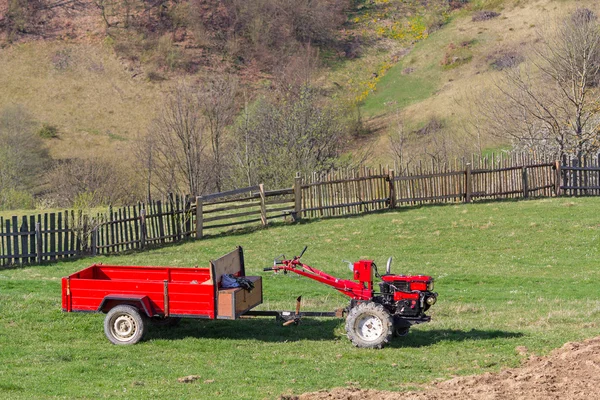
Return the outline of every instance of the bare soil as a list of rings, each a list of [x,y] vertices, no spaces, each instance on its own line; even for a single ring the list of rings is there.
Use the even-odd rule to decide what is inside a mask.
[[[423,392],[391,392],[350,388],[337,388],[330,391],[322,391],[303,394],[299,396],[282,396],[281,399],[318,400],[435,400],[449,399],[460,400],[466,399],[493,400],[509,399],[514,400],[557,400],[600,399],[600,337],[577,343],[567,343],[546,357],[531,356],[521,367],[502,371],[498,373],[488,373],[476,376],[459,377],[430,385]]]

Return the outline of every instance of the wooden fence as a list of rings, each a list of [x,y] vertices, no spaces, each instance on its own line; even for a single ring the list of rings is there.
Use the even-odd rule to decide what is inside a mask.
[[[296,177],[293,187],[279,190],[267,190],[260,185],[196,197],[171,196],[166,200],[115,209],[92,217],[71,211],[0,219],[0,266],[31,264],[89,255],[112,254],[176,242],[189,238],[201,238],[207,234],[218,234],[235,227],[251,224],[266,226],[274,219],[295,220],[359,214],[405,206],[513,198],[546,197],[561,195],[600,195],[600,159],[576,161],[564,159],[560,162],[520,156],[503,158],[460,160],[449,166],[432,165],[428,168],[420,164],[410,168],[403,168],[401,174],[396,175],[394,170],[382,167],[338,170],[330,172]]]
[[[574,159],[569,160],[565,157],[562,159],[562,163],[558,163],[559,172],[557,173],[560,189],[563,194],[571,196],[581,196],[592,195],[596,196],[600,195],[600,154],[594,158],[583,158],[582,160]]]

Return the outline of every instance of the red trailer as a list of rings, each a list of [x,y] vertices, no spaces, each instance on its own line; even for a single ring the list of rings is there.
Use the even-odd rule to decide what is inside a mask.
[[[113,344],[134,344],[143,337],[146,319],[159,324],[171,325],[177,323],[181,317],[216,319],[236,319],[243,315],[262,316],[272,315],[286,319],[285,325],[299,322],[301,316],[319,316],[342,317],[345,313],[348,338],[358,347],[381,348],[390,341],[393,335],[400,336],[406,335],[412,325],[428,322],[431,318],[424,313],[437,301],[437,293],[433,292],[433,277],[421,275],[410,276],[394,275],[390,273],[391,257],[388,261],[385,274],[380,275],[373,260],[360,260],[350,265],[354,280],[337,278],[301,262],[300,258],[306,249],[298,256],[288,259],[283,256],[263,271],[292,272],[327,285],[351,298],[349,306],[336,312],[300,312],[300,297],[298,297],[296,312],[272,311],[252,311],[254,307],[262,303],[263,297],[261,276],[245,276],[243,249],[239,248],[210,263],[208,268],[182,268],[166,267],[93,265],[62,279],[62,305],[65,312],[105,312],[104,330],[107,337]],[[224,288],[222,282],[222,277],[227,274],[244,283],[249,287]],[[374,276],[381,278],[378,293],[373,282]]]
[[[62,311],[97,312],[107,313],[104,324],[105,334],[113,344],[133,344],[140,340],[144,332],[144,322],[147,317],[157,324],[175,324],[183,317],[214,319],[236,319],[254,307],[262,303],[262,282],[260,276],[245,276],[245,272],[242,247],[238,247],[235,251],[211,262],[207,268],[154,267],[150,266],[119,266],[96,264],[82,270],[62,279]],[[240,288],[220,288],[221,277],[225,274],[230,274],[236,277],[244,277],[253,283],[254,288],[250,291]]]

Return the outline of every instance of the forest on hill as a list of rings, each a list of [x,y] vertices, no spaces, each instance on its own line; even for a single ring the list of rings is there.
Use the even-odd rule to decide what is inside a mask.
[[[129,203],[169,193],[203,194],[263,183],[270,189],[289,185],[295,174],[384,162],[401,169],[423,160],[443,164],[466,154],[520,150],[578,157],[598,152],[600,124],[597,83],[600,78],[600,36],[595,2],[479,0],[0,0],[0,135],[0,209],[73,206],[82,207]]]

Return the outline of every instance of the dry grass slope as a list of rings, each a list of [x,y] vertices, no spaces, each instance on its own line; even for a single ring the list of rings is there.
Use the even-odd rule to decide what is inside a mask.
[[[163,89],[160,84],[152,84],[134,76],[125,70],[109,49],[97,44],[79,44],[37,41],[0,49],[0,108],[10,104],[20,104],[26,107],[40,123],[46,123],[58,127],[58,139],[48,140],[52,155],[57,158],[92,155],[127,157],[129,153],[124,144],[139,132],[144,131],[154,112],[159,93]]]

